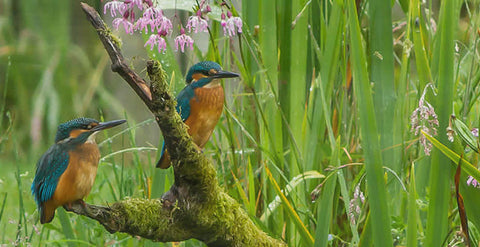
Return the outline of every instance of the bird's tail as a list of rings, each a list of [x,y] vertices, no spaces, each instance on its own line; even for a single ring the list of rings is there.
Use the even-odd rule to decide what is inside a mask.
[[[157,168],[166,169],[170,167],[171,165],[170,157],[167,150],[165,152],[161,157],[158,162],[156,166]]]
[[[40,212],[40,220],[41,224],[50,223],[53,219],[55,215],[55,210],[56,208],[46,204],[47,203],[43,203],[39,208]]]
[[[168,152],[165,147],[165,143],[163,143],[161,156],[158,162],[157,163],[156,167],[158,168],[165,169],[169,168],[171,165],[170,157]]]

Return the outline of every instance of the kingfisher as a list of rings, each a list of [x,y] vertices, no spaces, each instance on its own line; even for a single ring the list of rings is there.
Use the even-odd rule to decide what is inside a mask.
[[[234,72],[223,71],[220,65],[211,61],[203,61],[192,66],[187,73],[186,80],[187,85],[178,95],[176,99],[177,103],[176,110],[180,115],[183,121],[188,127],[188,133],[192,138],[195,144],[201,149],[203,148],[209,139],[222,113],[224,104],[224,91],[220,81],[224,78],[234,78],[240,76]],[[163,169],[169,168],[171,164],[169,155],[164,142],[162,148],[161,157],[156,166]]]
[[[126,122],[126,120],[118,120],[106,122],[100,122],[94,119],[86,118],[77,118],[61,124],[58,127],[55,139],[55,144],[50,147],[41,157],[37,163],[36,172],[31,188],[32,194],[34,195],[39,211],[41,224],[52,222],[54,217],[56,208],[63,206],[70,209],[73,202],[78,202],[85,206],[84,199],[89,193],[93,185],[97,172],[100,154],[97,144],[95,142],[95,135],[98,131],[110,128]]]

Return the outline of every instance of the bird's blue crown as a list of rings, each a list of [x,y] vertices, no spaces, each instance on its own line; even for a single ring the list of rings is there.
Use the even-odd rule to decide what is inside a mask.
[[[210,70],[213,69],[217,71],[219,71],[221,70],[221,66],[217,63],[212,61],[202,61],[192,66],[189,70],[187,74],[186,79],[187,84],[188,84],[192,83],[193,77],[193,75],[197,73],[201,73],[205,75],[209,75]]]
[[[88,129],[88,126],[92,124],[93,123],[97,124],[99,123],[97,120],[89,118],[77,118],[61,124],[58,127],[56,135],[55,142],[58,142],[70,136],[70,132],[75,129]]]

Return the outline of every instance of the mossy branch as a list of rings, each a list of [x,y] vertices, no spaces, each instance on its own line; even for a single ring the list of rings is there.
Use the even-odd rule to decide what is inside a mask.
[[[201,153],[188,134],[186,127],[175,109],[176,100],[169,92],[164,71],[158,61],[147,61],[147,71],[151,81],[151,87],[126,64],[115,39],[95,9],[82,2],[82,8],[97,32],[112,61],[112,70],[120,74],[144,102],[153,114],[163,134],[165,142],[171,158],[175,177],[174,185],[159,199],[128,199],[114,203],[111,207],[98,206],[86,204],[74,204],[70,211],[89,217],[98,221],[110,232],[123,232],[161,242],[180,241],[192,238],[198,239],[210,246],[285,246],[283,242],[269,236],[255,225],[238,202],[225,193],[218,183],[215,170],[210,160]]]

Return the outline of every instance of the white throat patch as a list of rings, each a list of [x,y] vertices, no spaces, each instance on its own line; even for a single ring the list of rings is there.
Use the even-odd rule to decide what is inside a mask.
[[[212,81],[203,87],[204,88],[212,88],[216,87],[221,86],[220,81],[221,83],[221,79],[213,79]]]
[[[85,143],[95,143],[95,137],[98,132],[94,132],[94,133],[90,135]]]

